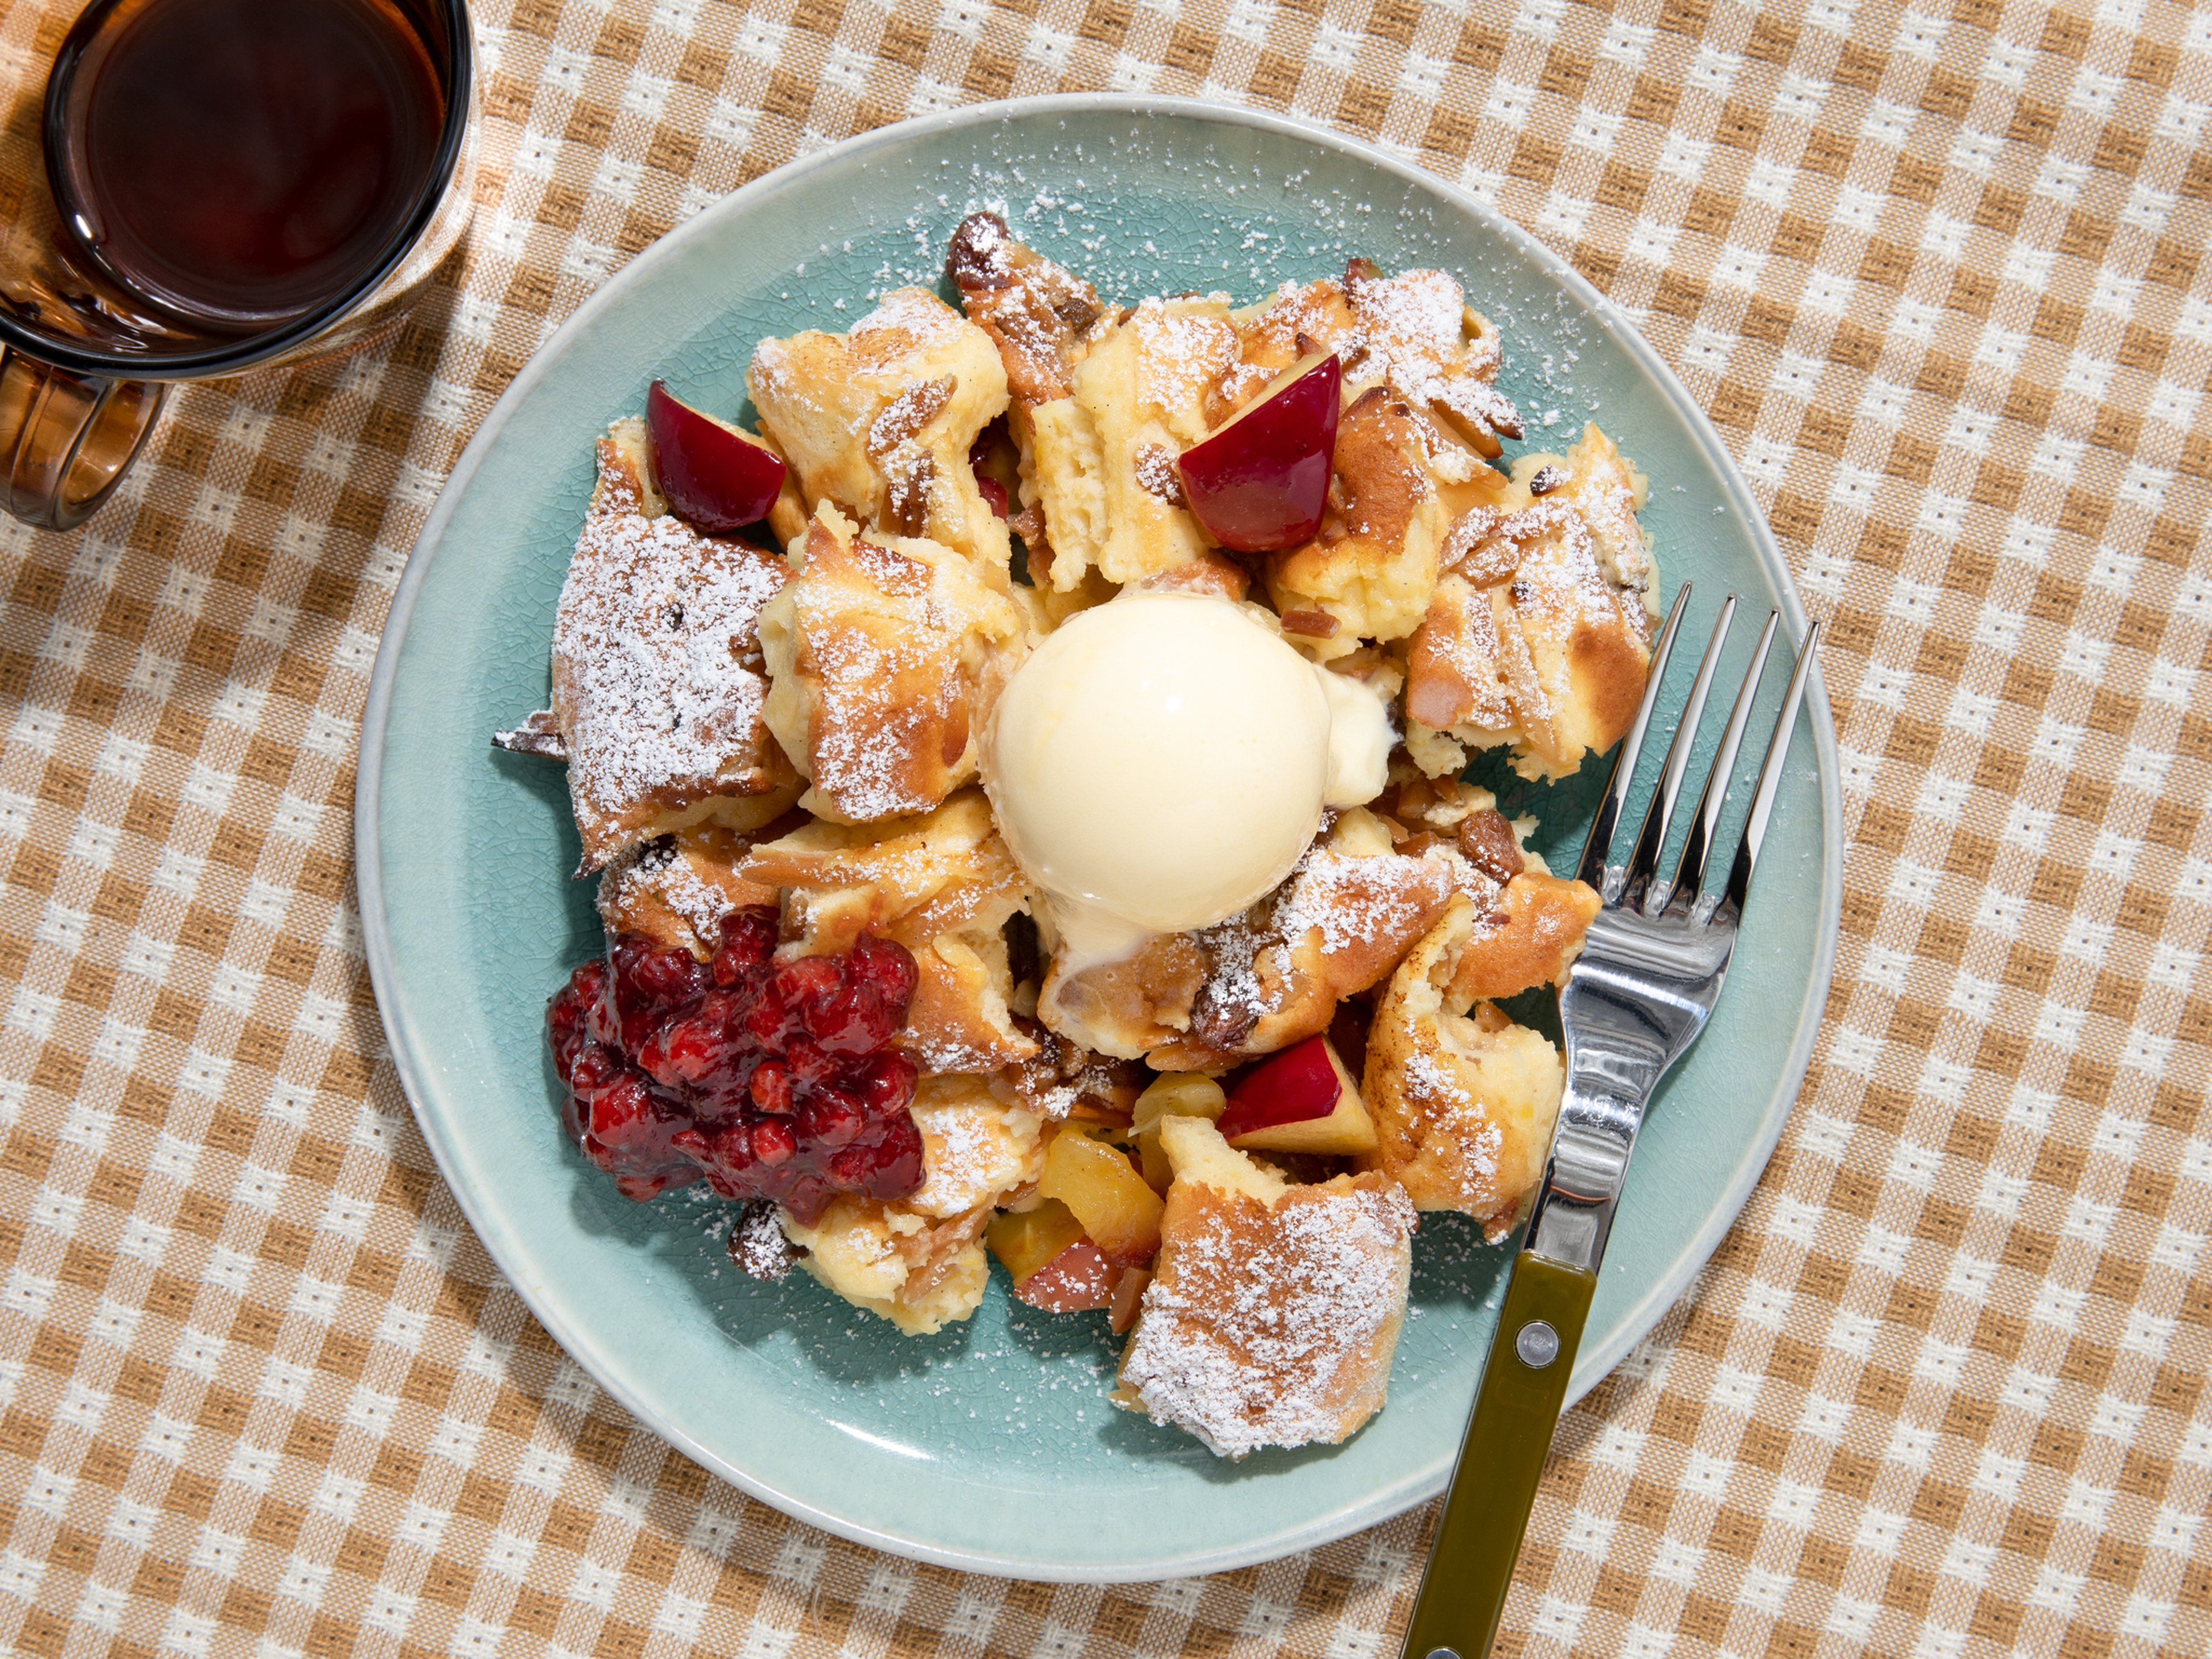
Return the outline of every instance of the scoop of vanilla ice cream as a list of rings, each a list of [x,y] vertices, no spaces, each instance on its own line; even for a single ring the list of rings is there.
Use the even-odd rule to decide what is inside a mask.
[[[1071,618],[1030,655],[999,698],[984,751],[984,779],[1002,832],[1018,861],[1051,900],[1054,924],[1079,954],[1104,958],[1132,947],[1146,935],[1200,927],[1240,912],[1282,881],[1313,839],[1324,808],[1370,800],[1383,788],[1393,733],[1381,700],[1360,684],[1314,666],[1285,642],[1266,614],[1214,596],[1133,592]]]

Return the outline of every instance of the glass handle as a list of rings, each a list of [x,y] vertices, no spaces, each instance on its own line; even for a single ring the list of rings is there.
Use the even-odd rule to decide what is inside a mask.
[[[60,531],[73,528],[91,515],[113,489],[151,432],[165,398],[167,386],[155,383],[103,380],[61,370],[11,350],[0,351],[0,453],[7,469],[5,507],[16,517],[36,526]]]

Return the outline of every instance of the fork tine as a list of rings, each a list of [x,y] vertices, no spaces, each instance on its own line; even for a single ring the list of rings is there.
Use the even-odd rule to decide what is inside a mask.
[[[1588,836],[1577,870],[1577,879],[1602,892],[1611,842],[1633,778],[1642,744],[1692,587],[1686,580],[1680,587],[1650,654],[1646,687],[1638,714],[1617,750],[1607,787]]]
[[[1737,600],[1732,594],[1727,598],[1699,666],[1666,757],[1659,786],[1649,806],[1627,871],[1620,902],[1631,908],[1641,907],[1666,841],[1712,678],[1731,623]]]
[[[1759,685],[1778,620],[1778,613],[1771,611],[1736,699],[1689,827],[1666,909],[1670,914],[1685,914],[1700,893],[1707,860],[1731,784],[1743,732]]]
[[[1726,913],[1730,920],[1740,917],[1790,742],[1804,688],[1820,641],[1821,625],[1816,619],[1810,626],[1799,655],[1761,769],[1742,836],[1734,860],[1725,893],[1716,915]]]

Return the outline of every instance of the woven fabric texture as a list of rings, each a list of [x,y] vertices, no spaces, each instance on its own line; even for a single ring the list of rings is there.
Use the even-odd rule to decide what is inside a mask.
[[[1434,3],[1409,0],[478,0],[487,127],[477,223],[431,305],[378,352],[183,392],[123,494],[80,533],[0,532],[0,1647],[22,1654],[903,1655],[1392,1654],[1424,1554],[1426,1510],[1316,1553],[1206,1580],[1103,1589],[985,1581],[878,1556],[786,1521],[672,1454],[561,1355],[491,1266],[437,1176],[383,1051],[349,874],[355,753],[373,654],[405,555],[460,445],[544,336],[632,253],[737,184],[851,133],[933,107],[1055,89],[1153,89],[1298,112],[1454,178],[1551,244],[1632,313],[1721,425],[1829,635],[1825,659],[1842,747],[1847,862],[1840,960],[1814,1067],[1766,1177],[1693,1291],[1560,1428],[1500,1647],[1528,1655],[2203,1654],[2212,1650],[2211,1067],[2212,786],[2212,15],[2150,0],[1933,0]],[[41,76],[59,23],[39,0],[0,0],[0,76]]]

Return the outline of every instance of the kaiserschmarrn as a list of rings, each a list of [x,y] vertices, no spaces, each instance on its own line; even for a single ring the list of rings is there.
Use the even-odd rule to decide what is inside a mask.
[[[1504,1006],[1570,973],[1599,896],[1545,866],[1531,817],[1461,775],[1486,750],[1525,781],[1563,779],[1620,738],[1644,691],[1657,583],[1643,472],[1593,423],[1560,453],[1504,453],[1528,431],[1502,381],[1506,342],[1452,272],[1351,262],[1261,294],[1101,295],[1077,250],[1031,248],[998,213],[974,211],[951,228],[943,285],[892,288],[846,330],[760,339],[744,378],[750,406],[707,416],[750,442],[761,519],[737,534],[704,534],[662,489],[661,454],[684,433],[627,419],[596,439],[598,474],[553,625],[550,705],[495,741],[566,763],[584,873],[596,873],[607,951],[579,965],[547,1010],[565,1133],[633,1199],[702,1181],[732,1204],[732,1259],[760,1277],[799,1264],[830,1291],[919,1337],[974,1315],[1000,1262],[1012,1297],[1068,1317],[1094,1309],[1121,1346],[1115,1400],[1229,1456],[1346,1438],[1383,1407],[1421,1213],[1452,1210],[1501,1238],[1539,1182],[1564,1083],[1559,1048]],[[1148,596],[1107,619],[1192,605],[1279,672],[1328,757],[1298,748],[1279,860],[1210,908],[1131,924],[1112,893],[1071,890],[1023,830],[993,769],[994,718],[1124,594]],[[1206,829],[1204,789],[1146,790],[1140,781],[1081,834]],[[1211,460],[1238,456],[1234,513]]]

